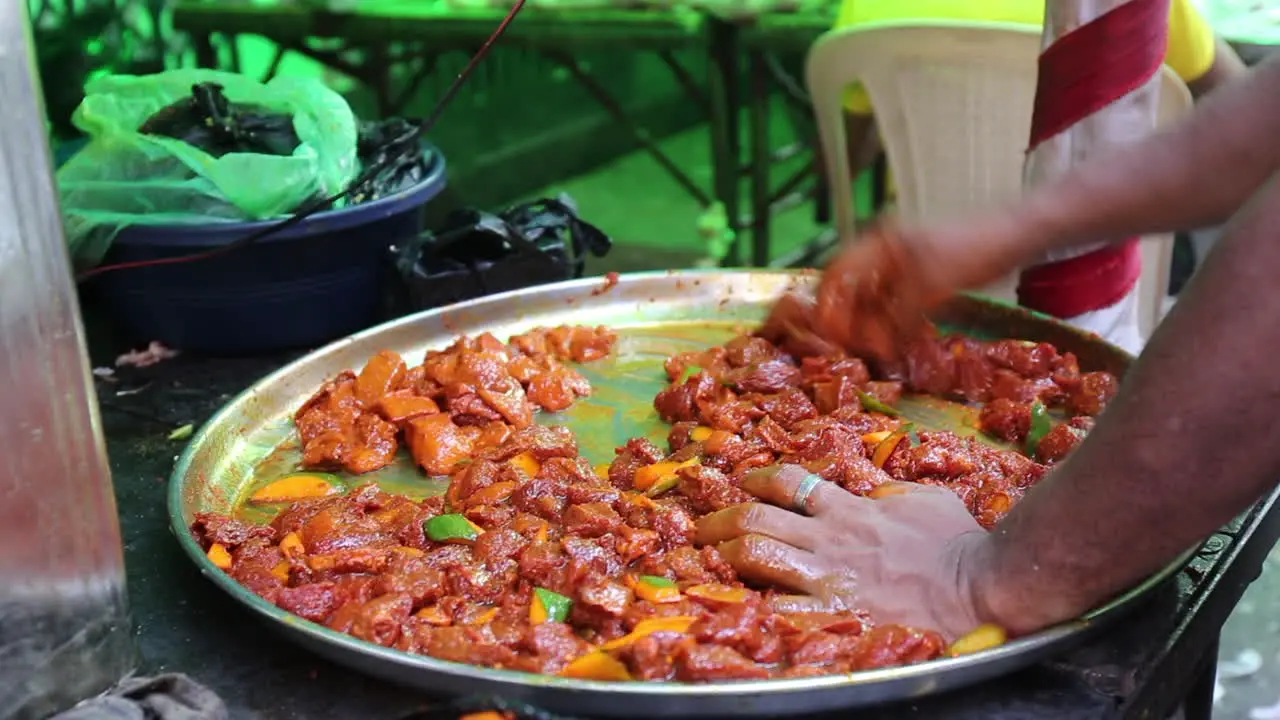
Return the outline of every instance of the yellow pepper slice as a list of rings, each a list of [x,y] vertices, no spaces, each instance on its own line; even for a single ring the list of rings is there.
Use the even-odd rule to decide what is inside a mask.
[[[627,580],[637,597],[655,604],[678,602],[681,598],[681,593],[674,582],[664,577],[648,575],[642,575],[637,578],[627,576]]]
[[[276,480],[253,493],[249,501],[256,504],[270,504],[292,502],[304,499],[323,497],[337,492],[336,476],[320,473],[298,473]]]
[[[597,651],[581,656],[569,663],[560,674],[564,677],[587,680],[616,681],[624,681],[631,680],[632,676],[624,664],[606,653]]]
[[[452,624],[452,618],[442,610],[435,606],[427,606],[415,613],[415,617],[423,620],[429,624],[437,626],[447,626]]]
[[[296,532],[288,532],[281,540],[279,544],[279,548],[286,558],[293,558],[305,554],[305,548],[299,536]]]
[[[290,563],[286,560],[279,563],[272,568],[271,573],[283,583],[288,583],[290,575]]]
[[[526,451],[519,454],[511,458],[508,462],[513,466],[519,469],[531,478],[536,477],[541,468],[541,464],[531,453]]]
[[[466,500],[466,507],[474,507],[484,505],[496,505],[505,501],[519,489],[520,484],[512,481],[494,483],[471,494]]]
[[[705,442],[713,433],[715,429],[705,426],[696,426],[690,433],[690,439],[695,442]]]
[[[217,543],[213,543],[207,552],[208,559],[217,567],[225,571],[231,569],[233,563],[231,554],[224,545]]]
[[[1007,633],[1002,627],[991,624],[984,624],[959,639],[948,648],[947,655],[953,657],[975,653],[994,648],[1005,644],[1008,638]]]
[[[687,595],[694,598],[724,604],[740,604],[746,602],[750,595],[748,589],[713,583],[695,585],[684,589]]]
[[[642,509],[652,509],[658,506],[651,498],[644,494],[634,493],[625,493],[624,496],[628,503]]]
[[[496,617],[498,613],[498,608],[492,608],[479,614],[472,619],[466,624],[473,625],[485,625],[493,621]]]
[[[906,437],[906,433],[899,431],[890,435],[878,444],[873,452],[872,461],[875,466],[879,468],[883,468],[902,440]]]
[[[679,469],[696,465],[700,462],[699,458],[693,458],[682,462],[663,461],[639,468],[636,472],[634,478],[634,486],[637,490],[646,491],[665,479],[669,476],[674,476]]]
[[[892,431],[884,430],[865,434],[860,437],[865,442],[873,446],[877,445],[893,434]]]
[[[652,634],[660,632],[686,633],[698,619],[694,616],[673,616],[666,617],[650,618],[639,622],[631,632],[624,636],[605,643],[600,646],[601,651],[609,651],[624,647]]]
[[[609,475],[610,463],[601,463],[594,466],[593,470],[596,475],[602,479],[608,479]]]

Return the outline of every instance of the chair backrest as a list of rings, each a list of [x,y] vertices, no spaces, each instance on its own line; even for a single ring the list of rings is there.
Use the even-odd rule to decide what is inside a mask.
[[[856,229],[843,119],[843,97],[847,86],[861,82],[870,98],[896,187],[897,214],[916,221],[952,217],[1016,197],[1022,190],[1022,173],[1036,85],[1041,29],[1026,25],[953,21],[903,21],[836,29],[825,34],[810,48],[805,77],[815,110],[821,145],[833,198],[837,231],[850,237]],[[1160,96],[1162,122],[1183,114],[1192,102],[1185,85],[1166,66]],[[1011,298],[1015,280],[1010,279],[987,291]],[[1162,271],[1167,285],[1168,264],[1166,260]]]

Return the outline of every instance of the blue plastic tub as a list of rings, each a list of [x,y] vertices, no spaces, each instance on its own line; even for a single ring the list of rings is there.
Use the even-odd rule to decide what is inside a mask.
[[[173,348],[206,354],[243,355],[320,345],[379,322],[384,282],[388,277],[388,247],[422,231],[422,207],[446,188],[446,167],[442,154],[428,147],[432,164],[426,178],[414,187],[370,203],[319,213],[290,229],[219,256],[199,261],[107,272],[94,281],[94,287],[122,330],[139,342],[158,340]],[[120,263],[181,256],[220,247],[272,223],[260,222],[198,226],[133,226],[117,234],[105,263]]]

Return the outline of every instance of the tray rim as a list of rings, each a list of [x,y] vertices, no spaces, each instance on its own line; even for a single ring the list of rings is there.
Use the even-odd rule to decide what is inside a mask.
[[[765,717],[785,707],[797,713],[806,711],[793,704],[777,705],[803,693],[833,694],[886,685],[920,684],[913,692],[892,695],[892,699],[920,697],[991,678],[1034,663],[1123,614],[1183,569],[1196,552],[1193,547],[1138,585],[1080,617],[1017,639],[1000,647],[956,658],[945,658],[918,664],[816,677],[707,683],[647,682],[617,682],[580,680],[456,663],[376,645],[298,617],[258,597],[212,563],[194,540],[185,518],[187,476],[194,456],[219,426],[232,419],[237,407],[258,393],[258,388],[282,379],[342,347],[374,338],[389,330],[534,295],[597,288],[602,279],[589,277],[496,294],[400,317],[322,346],[267,374],[226,403],[202,425],[180,455],[169,478],[167,506],[170,531],[201,573],[253,613],[296,635],[299,642],[338,662],[353,665],[345,655],[366,657],[381,666],[398,666],[423,675],[434,674],[480,683],[500,685],[494,691],[518,695],[559,691],[565,696],[544,706],[581,713],[587,692],[595,698],[589,703],[597,714],[623,716],[644,713],[626,700],[711,700],[710,705],[723,705],[720,711]],[[815,276],[813,271],[714,269],[659,271],[619,274],[619,282],[635,283],[654,278],[695,279],[734,276],[788,276],[797,287]],[[1052,318],[980,296],[965,294],[971,300],[1012,310],[1029,317],[1057,322]],[[847,708],[870,704],[846,697],[839,701],[820,704],[816,709]],[[718,712],[697,703],[668,714],[699,715]],[[773,698],[769,708],[751,701],[755,699]],[[966,675],[960,682],[936,681]],[[373,673],[388,679],[390,674],[374,669]]]

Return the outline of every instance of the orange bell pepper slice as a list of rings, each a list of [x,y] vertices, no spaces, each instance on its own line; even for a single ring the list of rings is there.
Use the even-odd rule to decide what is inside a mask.
[[[477,615],[465,624],[474,625],[485,625],[493,621],[496,617],[498,613],[498,608],[491,608]]]
[[[749,591],[744,588],[712,583],[696,585],[686,588],[685,592],[688,596],[698,599],[724,604],[738,604],[745,603],[750,596]]]
[[[253,493],[249,501],[256,504],[270,504],[292,502],[304,499],[323,497],[337,492],[338,488],[333,480],[335,476],[319,473],[299,473],[276,480]]]
[[[628,574],[625,578],[627,584],[631,587],[636,596],[651,603],[660,604],[678,602],[682,597],[679,589],[674,582],[664,577],[644,575],[637,577]]]
[[[586,680],[615,681],[627,681],[632,679],[630,672],[622,662],[604,652],[596,651],[579,657],[568,664],[560,674],[564,677]]]
[[[701,461],[697,458],[693,458],[683,462],[664,461],[641,467],[635,471],[634,486],[637,490],[646,491],[669,476],[674,476],[679,469],[696,465]]]
[[[519,469],[531,478],[536,477],[541,468],[541,464],[531,453],[526,451],[516,455],[508,461],[511,465]]]
[[[452,618],[437,606],[426,606],[415,613],[415,617],[423,620],[429,624],[436,626],[447,626],[452,624]]]
[[[213,543],[207,552],[208,559],[217,567],[225,571],[231,569],[233,562],[231,554],[225,546],[219,543]]]
[[[894,433],[889,430],[882,431],[874,432],[862,435],[861,438],[864,442],[872,446],[875,446],[882,442]]]
[[[279,548],[286,558],[294,558],[305,554],[305,548],[297,532],[289,532],[283,537],[279,543]]]
[[[1008,638],[1007,633],[1002,627],[991,624],[984,624],[959,639],[948,648],[947,655],[953,657],[975,653],[1001,646],[1007,642]]]
[[[875,466],[883,469],[888,460],[896,449],[898,445],[906,436],[905,432],[898,431],[890,435],[878,444],[873,452],[872,461]]]
[[[465,505],[469,507],[488,505],[496,505],[505,501],[519,489],[519,483],[512,481],[498,482],[483,488],[470,495],[466,500]]]
[[[631,632],[626,635],[601,645],[599,650],[610,651],[625,647],[647,636],[660,632],[686,633],[699,618],[691,616],[672,616],[666,617],[650,618],[639,622]]]

